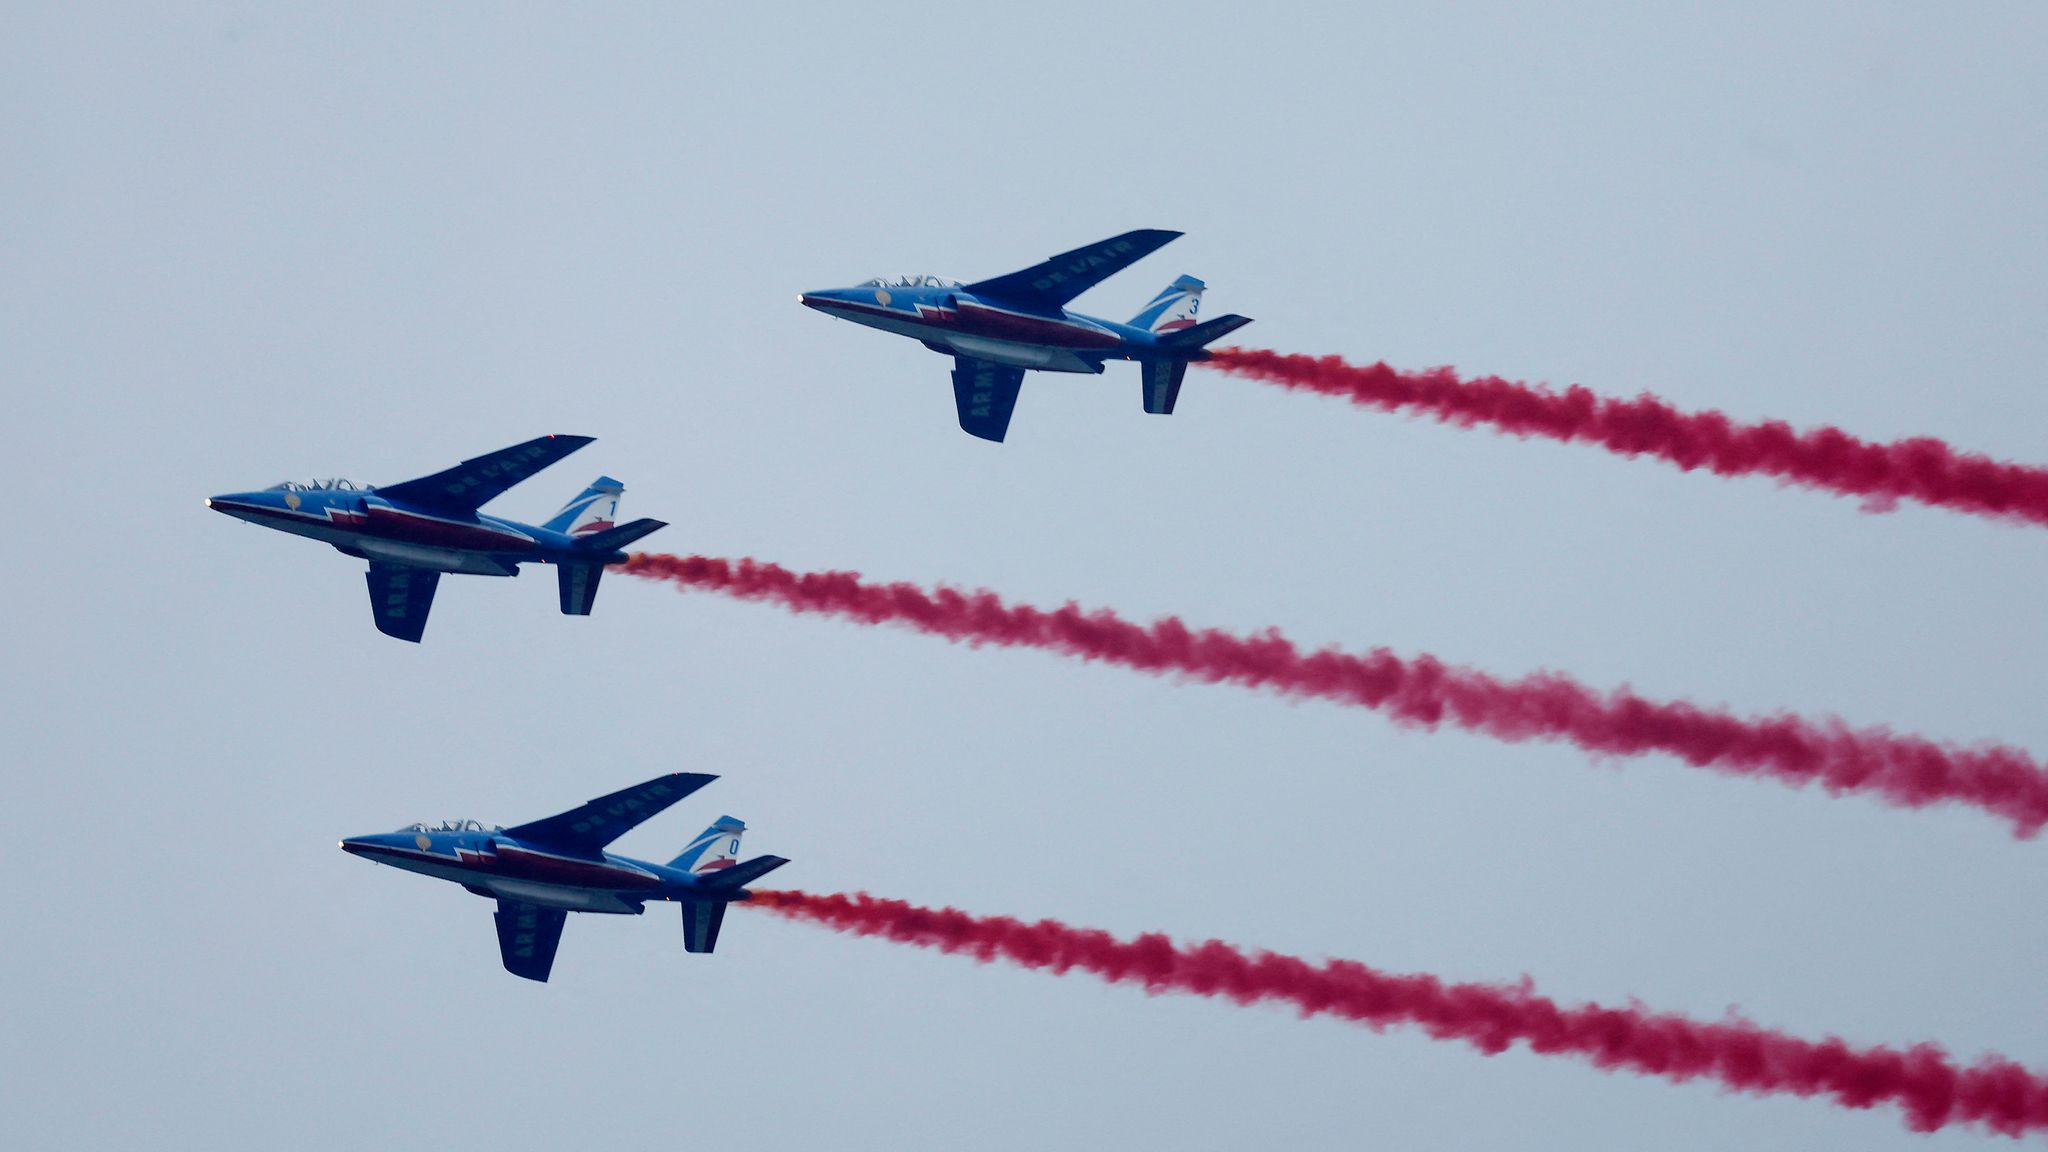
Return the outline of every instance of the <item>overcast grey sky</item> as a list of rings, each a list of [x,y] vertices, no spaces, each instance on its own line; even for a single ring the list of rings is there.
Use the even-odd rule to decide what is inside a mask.
[[[486,901],[338,853],[336,839],[424,818],[530,819],[668,769],[725,776],[618,847],[662,859],[720,811],[750,822],[750,848],[794,858],[776,880],[1491,980],[1531,975],[1542,990],[1897,1044],[1926,1039],[2048,1067],[2042,852],[1973,810],[1916,813],[1709,775],[1660,758],[1593,766],[1576,750],[1396,731],[1374,714],[806,618],[611,578],[591,619],[560,618],[550,579],[445,581],[422,647],[373,631],[356,562],[204,511],[204,495],[321,474],[392,483],[546,431],[601,439],[490,509],[536,519],[602,471],[627,482],[625,514],[673,521],[649,545],[974,585],[1363,648],[1382,643],[1510,674],[1552,666],[1597,684],[2048,749],[2048,533],[1914,508],[1871,516],[1848,500],[1382,416],[1197,371],[1171,420],[1142,415],[1135,372],[1030,379],[1005,446],[958,433],[940,357],[798,307],[794,293],[899,271],[985,277],[1135,226],[1189,234],[1078,303],[1122,317],[1183,271],[1211,282],[1207,311],[1252,314],[1248,344],[1555,381],[2048,461],[2047,13],[2037,4],[1723,4],[885,5],[9,5],[0,11],[0,381],[10,419],[1,716],[10,737],[0,818],[0,1144],[12,1148],[691,1147],[1695,1149],[1965,1148],[1992,1136],[1908,1136],[1896,1116],[1607,1075],[1586,1066],[993,967],[734,912],[715,957],[685,956],[674,916],[573,919],[547,986],[500,971]]]

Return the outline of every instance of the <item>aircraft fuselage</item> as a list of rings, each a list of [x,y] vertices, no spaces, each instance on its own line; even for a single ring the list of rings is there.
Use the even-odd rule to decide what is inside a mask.
[[[215,511],[269,528],[322,541],[347,554],[366,559],[450,573],[514,576],[520,563],[595,559],[586,552],[579,553],[571,536],[479,513],[464,517],[423,510],[381,498],[374,489],[300,492],[271,489],[211,497],[205,503]]]
[[[380,863],[460,884],[478,894],[566,910],[639,915],[644,901],[686,899],[699,894],[699,880],[692,874],[660,865],[605,853],[585,857],[543,849],[493,832],[399,832],[343,839],[342,850]]]
[[[959,288],[917,287],[863,287],[806,292],[798,298],[805,306],[845,320],[918,340],[934,350],[1014,367],[1056,372],[1101,373],[1107,360],[1129,360],[1168,355],[1151,331],[1060,309],[1042,314],[979,298]]]

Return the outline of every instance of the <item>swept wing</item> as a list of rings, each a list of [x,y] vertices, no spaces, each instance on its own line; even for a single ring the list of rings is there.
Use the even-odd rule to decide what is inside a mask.
[[[574,854],[595,855],[613,841],[641,823],[716,779],[716,775],[697,773],[672,773],[592,800],[566,812],[505,830],[507,837],[536,843]]]
[[[495,919],[503,966],[514,975],[539,982],[547,981],[567,916],[566,910],[548,908],[513,900],[499,899]]]
[[[435,570],[371,561],[366,577],[376,628],[388,636],[415,643],[421,640],[440,575]]]
[[[593,437],[552,434],[467,460],[450,469],[394,485],[377,487],[376,494],[388,500],[462,514],[472,513],[503,492],[593,441]]]
[[[967,285],[964,291],[1041,312],[1056,313],[1083,292],[1182,235],[1182,232],[1142,228],[1054,256],[1042,263],[1005,275]]]
[[[959,424],[964,431],[982,439],[999,442],[1004,439],[1023,381],[1024,369],[959,355],[952,374]]]

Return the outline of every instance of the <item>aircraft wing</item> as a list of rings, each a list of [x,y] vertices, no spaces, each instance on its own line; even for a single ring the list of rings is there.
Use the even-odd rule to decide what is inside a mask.
[[[993,363],[959,355],[952,376],[960,427],[971,435],[999,443],[1004,439],[1023,380],[1025,369]]]
[[[417,644],[421,639],[440,574],[433,570],[371,561],[366,577],[376,628],[386,635]]]
[[[1140,229],[1054,256],[1043,263],[1005,275],[967,285],[965,291],[1035,310],[1057,312],[1084,291],[1182,235],[1179,231]]]
[[[548,908],[500,898],[495,918],[503,965],[514,976],[545,983],[551,970],[567,915],[565,910]]]
[[[595,799],[570,811],[508,829],[504,834],[515,839],[531,841],[574,854],[595,855],[607,845],[641,823],[716,779],[716,775],[697,773],[673,773]]]
[[[458,513],[472,513],[503,492],[593,441],[593,437],[562,435],[545,436],[467,460],[450,469],[393,485],[376,487],[377,494],[389,500]]]

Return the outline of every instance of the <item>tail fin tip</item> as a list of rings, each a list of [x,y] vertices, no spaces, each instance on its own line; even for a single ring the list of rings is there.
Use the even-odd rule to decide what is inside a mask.
[[[668,866],[698,876],[713,875],[733,867],[737,862],[741,839],[746,827],[743,821],[724,814],[694,839]]]
[[[1130,326],[1161,334],[1187,329],[1194,325],[1202,294],[1207,286],[1203,281],[1192,276],[1182,275],[1153,298],[1130,322]]]
[[[622,483],[608,476],[600,476],[567,504],[542,526],[548,530],[578,537],[590,535],[608,530],[614,526],[618,501],[624,490]]]

